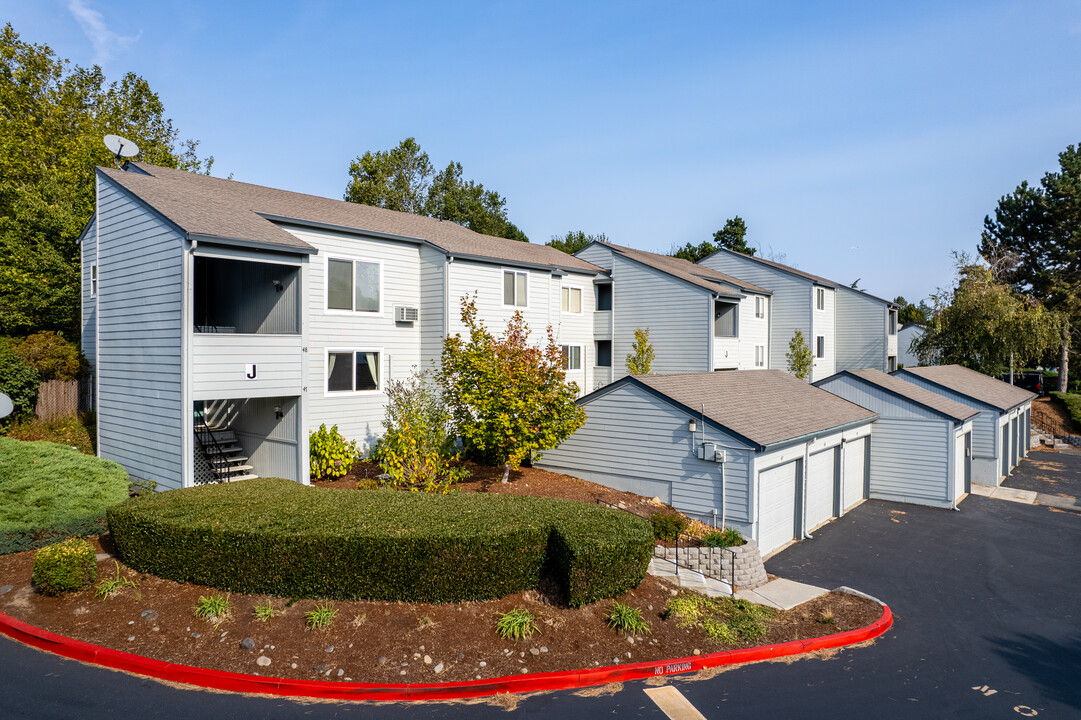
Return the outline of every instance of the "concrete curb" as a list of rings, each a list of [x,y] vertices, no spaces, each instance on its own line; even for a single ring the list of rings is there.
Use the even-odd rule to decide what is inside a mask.
[[[503,677],[457,683],[389,684],[312,681],[257,676],[213,670],[165,662],[68,638],[36,627],[0,612],[0,633],[25,644],[63,657],[156,679],[218,690],[292,697],[364,701],[427,701],[461,699],[501,694],[573,689],[659,676],[692,672],[713,667],[738,665],[857,644],[880,636],[892,626],[893,616],[888,606],[880,602],[883,612],[880,618],[866,627],[822,637],[675,659],[597,668]]]

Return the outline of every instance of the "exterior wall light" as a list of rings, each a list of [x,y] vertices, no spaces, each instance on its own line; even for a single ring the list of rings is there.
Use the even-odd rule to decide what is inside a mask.
[[[697,430],[697,423],[695,418],[690,418],[688,424],[688,431],[694,434]]]

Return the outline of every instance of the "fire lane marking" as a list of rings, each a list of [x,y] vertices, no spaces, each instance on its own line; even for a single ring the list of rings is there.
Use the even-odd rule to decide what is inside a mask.
[[[672,720],[707,720],[675,687],[669,685],[644,689],[644,691],[666,716]]]

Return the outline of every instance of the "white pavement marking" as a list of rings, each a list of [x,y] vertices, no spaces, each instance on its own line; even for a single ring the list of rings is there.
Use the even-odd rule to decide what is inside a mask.
[[[644,691],[667,716],[671,720],[707,720],[675,687],[669,685],[645,689]]]

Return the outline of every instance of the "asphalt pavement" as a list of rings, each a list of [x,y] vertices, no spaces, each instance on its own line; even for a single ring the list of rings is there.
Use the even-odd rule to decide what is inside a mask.
[[[1081,591],[1081,515],[1044,507],[969,496],[957,512],[871,500],[770,560],[766,569],[785,578],[826,587],[849,585],[886,601],[895,612],[895,627],[868,647],[847,649],[830,657],[766,663],[732,669],[705,680],[669,679],[706,718],[758,717],[771,718],[1051,718],[1081,718],[1081,613],[1077,599]],[[509,712],[498,705],[313,703],[182,689],[61,659],[0,638],[0,718],[114,718],[119,714],[142,718],[238,717],[257,718],[506,718]],[[586,697],[568,691],[520,698],[513,715],[528,718],[665,717],[644,692],[644,682],[633,682],[612,693]]]

